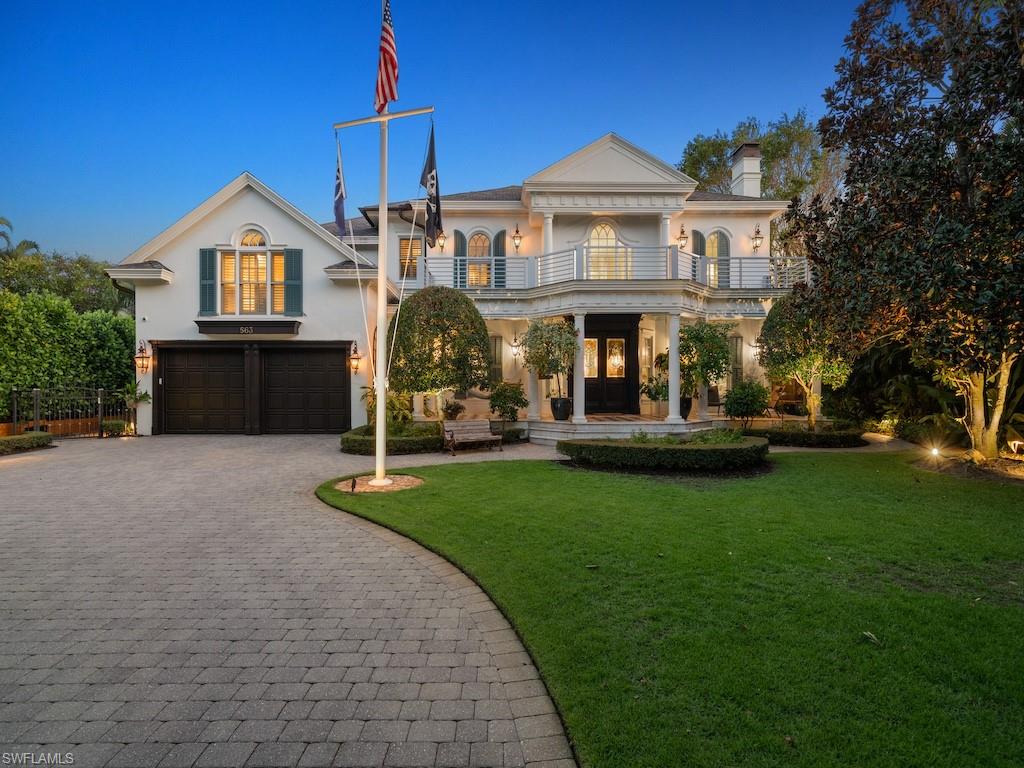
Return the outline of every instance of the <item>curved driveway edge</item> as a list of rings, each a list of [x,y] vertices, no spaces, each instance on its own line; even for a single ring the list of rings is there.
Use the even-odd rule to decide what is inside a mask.
[[[537,766],[567,768],[575,765],[557,715],[531,661],[511,628],[478,586],[446,561],[402,536],[322,504],[311,492],[324,478],[370,469],[373,457],[346,457],[338,452],[336,438],[226,436],[64,441],[55,449],[0,459],[0,691],[0,752],[73,753],[76,766]],[[394,466],[442,462],[554,457],[553,450],[529,445],[491,454],[396,458]]]

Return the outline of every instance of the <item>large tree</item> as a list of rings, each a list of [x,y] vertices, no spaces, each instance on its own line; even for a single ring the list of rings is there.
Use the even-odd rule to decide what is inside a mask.
[[[838,80],[825,94],[827,113],[819,125],[824,148],[843,153],[848,161],[841,194],[829,203],[817,198],[789,213],[787,221],[814,263],[816,286],[809,311],[830,320],[849,357],[887,339],[907,343],[917,358],[931,362],[943,382],[955,386],[965,403],[965,421],[975,460],[996,457],[1011,371],[1024,345],[1024,184],[1024,5],[1018,0],[906,0],[865,0],[846,39],[847,53],[837,65]]]
[[[824,323],[811,311],[812,305],[807,296],[810,289],[804,285],[799,285],[792,294],[777,299],[771,307],[757,341],[759,362],[770,379],[793,379],[802,389],[807,407],[808,429],[814,431],[820,399],[816,384],[840,387],[845,383],[850,373],[850,365],[837,354],[832,345],[828,325]]]
[[[485,323],[472,300],[462,292],[449,287],[433,286],[418,291],[405,301],[392,320],[389,330],[389,347],[394,349],[388,384],[393,391],[407,393],[437,393],[448,390],[460,391],[478,387],[486,388],[489,383],[491,358],[489,337]]]
[[[48,292],[67,298],[77,312],[86,312],[99,309],[113,311],[127,308],[131,301],[123,294],[116,290],[104,271],[108,264],[96,261],[82,255],[71,257],[55,252],[47,254],[42,253],[33,241],[23,240],[8,248],[0,249],[0,287],[23,296],[33,293]]]

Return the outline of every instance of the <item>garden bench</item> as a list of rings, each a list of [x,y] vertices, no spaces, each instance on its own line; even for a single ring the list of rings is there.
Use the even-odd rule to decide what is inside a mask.
[[[459,421],[445,420],[443,425],[444,435],[444,448],[454,456],[457,448],[463,445],[474,445],[487,444],[489,450],[496,443],[501,451],[502,436],[492,434],[489,421],[485,419],[479,420],[465,420]]]

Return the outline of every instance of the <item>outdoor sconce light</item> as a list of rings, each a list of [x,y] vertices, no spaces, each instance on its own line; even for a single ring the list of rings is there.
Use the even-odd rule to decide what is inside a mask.
[[[515,334],[513,339],[510,344],[510,348],[514,358],[518,360],[522,350],[522,343],[517,334]]]
[[[443,254],[447,238],[443,231],[437,234],[436,243],[439,248],[441,253]]]
[[[356,342],[353,342],[352,350],[349,357],[351,368],[354,373],[358,373],[362,357],[358,350],[358,346]]]
[[[138,351],[134,356],[135,367],[141,376],[148,372],[151,360],[151,355],[147,350],[145,341],[140,339]]]
[[[518,228],[518,224],[516,224],[515,230],[512,236],[512,240],[516,253],[518,254],[522,241],[523,237]]]
[[[763,242],[763,237],[761,233],[759,224],[755,225],[755,230],[751,238],[752,247],[755,254]]]
[[[677,238],[677,241],[680,249],[684,249],[688,241],[688,235],[685,230],[685,226],[681,223],[679,234]]]

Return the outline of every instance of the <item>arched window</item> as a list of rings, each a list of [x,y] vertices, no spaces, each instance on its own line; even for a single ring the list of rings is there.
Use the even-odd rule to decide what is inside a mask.
[[[467,252],[469,259],[467,269],[468,287],[489,287],[491,282],[491,264],[490,260],[491,254],[491,240],[485,233],[475,233],[468,239]]]
[[[587,279],[629,279],[630,254],[629,249],[621,245],[613,227],[607,223],[599,223],[591,230],[587,243]]]
[[[264,247],[266,242],[263,234],[257,230],[251,229],[246,231],[241,235],[240,244],[243,247]]]
[[[715,231],[708,236],[706,242],[706,255],[708,259],[708,284],[715,287],[726,288],[730,287],[730,246],[728,238],[722,231]]]

